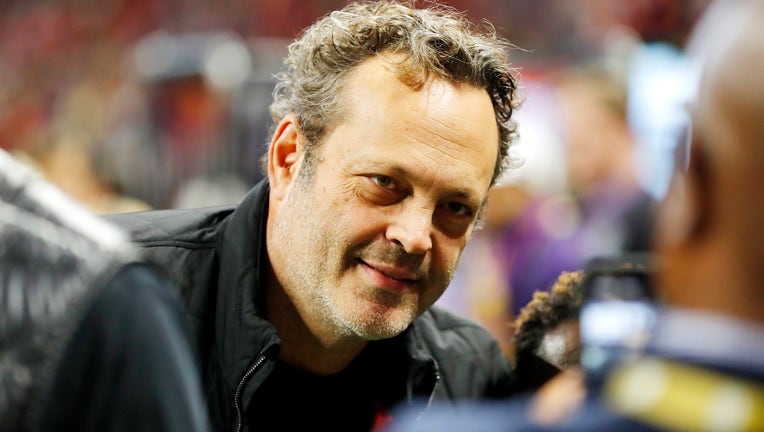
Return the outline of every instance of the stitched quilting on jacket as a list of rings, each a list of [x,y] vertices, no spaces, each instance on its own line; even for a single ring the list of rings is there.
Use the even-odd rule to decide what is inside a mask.
[[[137,255],[130,247],[126,236],[73,204],[60,192],[44,182],[41,178],[0,150],[0,348],[0,428],[4,430],[35,430],[40,413],[48,399],[57,366],[67,343],[97,295],[100,284],[96,282],[115,274],[120,265]]]
[[[145,248],[148,258],[169,271],[179,286],[186,304],[192,331],[200,357],[213,426],[221,430],[243,430],[243,418],[253,394],[271,371],[278,355],[280,340],[274,327],[262,316],[267,260],[265,248],[265,227],[268,209],[268,183],[264,181],[254,187],[238,207],[219,207],[189,210],[164,210],[108,216],[110,220],[127,229],[135,241]],[[404,386],[395,393],[406,395],[404,400],[425,399],[455,400],[508,395],[512,383],[510,366],[496,342],[485,329],[470,321],[434,307],[415,320],[406,331],[392,340],[372,343],[393,343],[402,348],[397,369],[401,371],[401,380],[391,380]]]

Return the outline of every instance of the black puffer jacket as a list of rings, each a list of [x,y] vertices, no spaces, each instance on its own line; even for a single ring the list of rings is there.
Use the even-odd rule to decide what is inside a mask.
[[[131,245],[126,234],[93,215],[0,149],[0,431],[174,431],[192,432],[209,430],[198,374],[183,322],[183,314],[175,288],[154,268],[139,262],[139,250]]]
[[[106,224],[69,203],[63,195],[5,153],[0,150],[0,352],[0,430],[34,430],[39,426],[40,415],[48,399],[59,363],[73,334],[99,294],[103,285],[96,282],[109,279],[132,256],[126,236]]]
[[[181,288],[205,371],[205,383],[213,426],[221,430],[242,430],[244,414],[254,392],[273,368],[280,343],[275,328],[263,318],[262,310],[267,259],[265,247],[265,230],[268,208],[268,183],[262,182],[254,188],[237,208],[213,208],[190,210],[166,210],[108,216],[110,220],[128,229],[135,240],[147,249],[148,257],[171,272]],[[395,363],[401,375],[402,388],[396,390],[410,401],[416,398],[451,400],[508,395],[512,379],[510,366],[495,340],[482,327],[438,308],[433,308],[419,317],[401,336],[372,344],[390,344],[400,348]]]

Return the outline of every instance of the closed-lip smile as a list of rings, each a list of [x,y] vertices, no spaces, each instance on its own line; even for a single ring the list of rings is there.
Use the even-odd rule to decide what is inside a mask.
[[[416,272],[403,267],[383,264],[372,264],[365,261],[361,260],[363,264],[377,271],[390,278],[407,282],[417,282],[419,278],[417,276]]]
[[[375,263],[371,264],[363,260],[358,259],[378,287],[386,290],[400,293],[410,291],[420,280],[416,272],[408,268],[399,266]]]

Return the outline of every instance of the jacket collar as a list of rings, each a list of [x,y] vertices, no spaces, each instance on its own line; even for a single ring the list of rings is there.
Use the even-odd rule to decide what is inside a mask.
[[[410,402],[419,399],[423,397],[428,399],[428,406],[434,395],[435,389],[440,379],[439,367],[437,362],[431,352],[427,347],[421,334],[422,331],[417,324],[421,318],[417,318],[404,333],[391,340],[398,340],[403,344],[408,366],[407,377],[406,400]]]
[[[266,226],[268,213],[269,183],[264,179],[251,190],[227,220],[221,230],[217,247],[220,259],[220,270],[218,279],[217,308],[215,331],[220,363],[223,372],[233,390],[254,360],[264,351],[280,343],[276,330],[264,317],[265,280],[268,266],[266,246]],[[370,349],[388,349],[405,368],[407,399],[431,395],[438,379],[437,365],[423,341],[415,321],[404,333],[388,340],[370,342]],[[243,402],[245,407],[255,389],[249,388],[244,394]]]
[[[661,354],[669,357],[712,367],[747,376],[756,376],[760,381],[764,380],[764,327],[755,323],[741,320],[731,316],[696,310],[684,309],[673,307],[664,307],[660,311],[648,349],[649,352]]]
[[[267,254],[265,246],[265,231],[268,209],[269,184],[264,180],[255,185],[226,221],[218,239],[219,268],[217,302],[217,311],[215,319],[215,339],[223,375],[237,381],[257,356],[267,347],[279,343],[275,328],[263,318],[263,299],[265,292],[264,280],[267,269]]]

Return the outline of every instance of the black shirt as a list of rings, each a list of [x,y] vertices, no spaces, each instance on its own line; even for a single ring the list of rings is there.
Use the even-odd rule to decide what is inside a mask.
[[[307,430],[324,431],[368,431],[389,419],[388,411],[394,400],[400,400],[401,395],[393,396],[394,389],[403,388],[396,385],[396,376],[400,376],[388,360],[389,353],[371,343],[354,362],[341,372],[333,375],[317,375],[295,367],[279,360],[271,373],[254,394],[247,412],[247,420],[252,430],[263,431]]]

